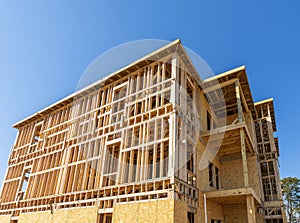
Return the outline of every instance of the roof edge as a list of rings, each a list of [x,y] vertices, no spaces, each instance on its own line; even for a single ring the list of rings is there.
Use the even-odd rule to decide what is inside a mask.
[[[225,72],[221,73],[209,78],[208,78],[203,81],[207,82],[218,79],[219,78],[226,76],[230,74],[244,70],[246,70],[246,66],[244,65],[237,67]]]
[[[178,38],[173,41],[149,53],[142,57],[123,67],[117,70],[97,81],[79,90],[74,92],[67,96],[51,104],[45,108],[42,109],[29,116],[28,116],[12,125],[13,128],[17,128],[25,122],[39,115],[42,116],[41,113],[45,112],[45,111],[62,103],[66,101],[70,100],[76,96],[79,95],[84,92],[95,87],[103,82],[104,82],[115,75],[132,67],[140,62],[152,57],[156,54],[168,49],[169,48],[178,44],[182,45],[181,40]]]
[[[273,98],[268,98],[260,101],[255,102],[254,104],[255,106],[258,105],[270,102],[272,102],[273,104],[274,100]]]

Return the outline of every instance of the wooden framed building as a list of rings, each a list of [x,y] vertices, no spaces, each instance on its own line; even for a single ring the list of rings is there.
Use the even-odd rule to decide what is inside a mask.
[[[278,142],[273,135],[276,129],[273,100],[271,99],[254,104],[244,66],[232,70],[205,80],[201,79],[180,41],[176,40],[123,68],[19,122],[14,125],[19,131],[8,162],[8,167],[0,197],[0,222],[18,222],[22,223],[49,222],[125,223],[134,222],[225,222],[253,222],[279,223],[286,222],[284,213],[277,159],[279,155]]]

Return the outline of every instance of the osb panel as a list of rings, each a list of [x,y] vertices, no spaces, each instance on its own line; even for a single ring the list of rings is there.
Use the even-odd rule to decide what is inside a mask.
[[[221,166],[221,188],[223,189],[227,189],[240,188],[244,187],[243,171],[242,164],[242,159],[238,160],[223,162]]]
[[[242,165],[242,161],[243,160],[239,159],[238,160],[228,161],[222,163],[221,168],[221,186],[223,189],[227,189],[240,188],[244,187],[243,170]],[[250,156],[250,154],[247,158],[248,175],[249,179],[249,186],[254,189],[255,193],[260,197],[259,177],[258,169],[257,165],[257,161],[255,156]]]
[[[212,189],[209,187],[208,172],[208,161],[206,158],[205,152],[207,151],[205,146],[200,140],[197,145],[197,149],[196,150],[198,159],[197,162],[198,165],[196,166],[197,176],[197,187],[198,187],[200,191],[208,191]]]
[[[246,204],[244,205],[224,205],[223,207],[225,222],[232,223],[243,223],[248,222],[246,208]]]
[[[60,210],[56,211],[52,214],[49,212],[40,212],[25,214],[20,214],[18,223],[67,223],[65,222],[72,223],[96,223],[97,217],[97,210],[99,209],[92,207],[94,208],[80,208],[65,210]]]
[[[131,222],[140,223],[174,223],[174,202],[173,198],[168,200],[162,200],[143,202],[130,203],[118,204],[114,205],[113,214],[113,223],[133,223]]]
[[[222,220],[224,219],[223,210],[222,206],[214,202],[208,200],[206,201],[207,203],[207,211],[208,219]]]
[[[95,223],[97,219],[97,214],[98,208],[94,207],[92,208],[79,208],[67,210],[60,210],[54,213],[55,223],[65,223],[65,219],[67,219],[67,222],[70,223]]]
[[[247,215],[237,214],[239,213],[232,215],[225,215],[225,222],[232,223],[244,223],[248,222],[247,217]]]
[[[188,219],[187,218],[187,208],[188,210],[187,204],[180,200],[175,200],[175,206],[174,217],[175,221],[173,222],[178,223],[186,223]]]
[[[32,213],[20,214],[19,218],[18,219],[18,223],[48,223],[52,223],[53,217],[49,211],[47,212],[38,212]]]
[[[256,156],[249,156],[247,159],[248,166],[249,182],[249,186],[253,188],[256,194],[260,197],[261,197],[260,189],[259,184],[260,186],[259,179],[258,168],[257,163]]]
[[[10,220],[11,216],[9,215],[0,215],[0,222],[3,223],[10,223]]]

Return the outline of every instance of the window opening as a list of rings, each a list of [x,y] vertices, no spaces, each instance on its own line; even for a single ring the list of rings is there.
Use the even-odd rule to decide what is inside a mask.
[[[195,223],[195,219],[194,214],[195,213],[189,212],[187,214],[188,219],[188,223]]]
[[[220,178],[220,172],[218,168],[212,163],[210,163],[209,166],[209,186],[210,186],[216,189],[220,189],[220,181],[219,176]]]
[[[38,124],[35,126],[33,138],[33,144],[39,143],[38,142],[41,138],[42,140],[42,130],[41,132],[42,128],[42,123],[41,123],[39,124]]]

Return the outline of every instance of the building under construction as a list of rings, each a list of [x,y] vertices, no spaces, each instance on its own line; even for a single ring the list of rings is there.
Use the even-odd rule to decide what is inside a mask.
[[[121,69],[15,124],[18,134],[10,154],[7,170],[0,196],[0,223],[50,223],[54,222],[85,223],[130,223],[134,222],[191,223],[286,223],[282,198],[278,165],[278,141],[273,134],[276,130],[273,100],[269,99],[255,103],[253,100],[244,66],[226,72],[202,81],[180,40],[176,40]]]

